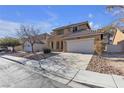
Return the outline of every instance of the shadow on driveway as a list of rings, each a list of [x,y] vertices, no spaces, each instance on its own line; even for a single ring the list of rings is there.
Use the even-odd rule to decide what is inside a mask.
[[[27,57],[26,58],[34,60],[40,60],[48,58],[54,56],[58,55],[60,53],[52,53],[46,54],[40,53],[42,54],[34,54]]]
[[[45,54],[41,52],[42,53],[22,53],[16,52],[18,53],[14,53],[10,54],[11,56],[22,57],[33,60],[40,60],[45,59],[50,57],[55,56],[61,53],[54,53],[56,52]]]

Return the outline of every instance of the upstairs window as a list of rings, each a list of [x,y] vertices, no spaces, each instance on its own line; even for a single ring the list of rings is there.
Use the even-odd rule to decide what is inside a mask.
[[[73,32],[77,32],[78,31],[77,27],[73,27]]]
[[[57,35],[63,35],[64,34],[64,30],[58,30],[57,33]]]
[[[103,34],[101,34],[101,40],[103,40]]]

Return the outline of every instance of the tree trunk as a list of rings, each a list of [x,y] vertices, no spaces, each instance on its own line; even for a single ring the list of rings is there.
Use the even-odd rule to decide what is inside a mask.
[[[23,52],[24,50],[24,44],[23,42],[22,46]]]
[[[31,44],[32,49],[32,53],[34,53],[34,49],[33,45],[35,44]]]
[[[15,52],[15,47],[12,47],[12,52]]]

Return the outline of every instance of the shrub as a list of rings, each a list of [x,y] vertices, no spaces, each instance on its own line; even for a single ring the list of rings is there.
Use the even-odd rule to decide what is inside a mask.
[[[95,45],[95,52],[99,55],[100,55],[104,52],[105,48],[105,43],[104,45],[103,41],[97,41]]]
[[[3,48],[12,47],[12,51],[15,52],[15,49],[14,48],[19,45],[20,45],[20,43],[18,39],[9,37],[4,38],[0,39],[0,46],[5,47]]]
[[[44,54],[51,53],[51,50],[47,48],[45,49],[43,49]]]

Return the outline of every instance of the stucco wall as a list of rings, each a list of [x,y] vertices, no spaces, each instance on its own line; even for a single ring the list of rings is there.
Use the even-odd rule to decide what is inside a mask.
[[[46,45],[48,44],[39,44],[37,43],[33,45],[34,51],[41,51],[48,46]],[[24,47],[24,51],[29,52],[31,52],[32,51],[32,47],[30,43],[29,42],[25,42]]]
[[[67,52],[67,46],[66,39],[65,41],[62,37],[58,36],[55,36],[51,38],[48,40],[48,45],[51,50],[56,51],[62,51]],[[91,38],[95,38],[94,42],[95,44],[97,40],[101,40],[101,35],[95,35],[93,36],[86,36],[84,38],[84,36],[79,38],[81,39],[86,39]],[[61,49],[56,49],[56,42],[60,41],[59,42],[63,41],[63,49],[59,48]],[[54,49],[51,48],[51,42],[53,42],[53,45]],[[72,39],[69,40],[75,40],[80,39],[78,38],[74,38]],[[60,45],[61,47],[61,44]]]
[[[124,52],[124,33],[123,33],[118,29],[117,29],[113,42],[114,43],[106,46],[107,48],[107,52]]]
[[[107,52],[114,52],[112,53],[117,52],[124,52],[124,49],[122,45],[120,44],[116,45],[107,45]]]
[[[48,40],[48,45],[51,50],[56,51],[63,51],[63,49],[61,49],[60,45],[61,47],[61,41],[63,41],[63,40],[60,36],[56,36]],[[59,43],[59,49],[57,49],[56,44],[58,41]],[[51,43],[53,42],[53,49]],[[63,44],[64,44],[64,43],[63,42]]]
[[[31,52],[32,51],[31,46],[31,44],[29,42],[25,42],[24,45],[24,51],[29,52]]]
[[[45,47],[46,49],[46,44],[34,44],[33,48],[34,46],[34,51],[42,51]]]
[[[113,44],[116,45],[120,42],[124,41],[124,33],[122,33],[118,28],[114,39]]]
[[[15,49],[17,51],[23,51],[23,46],[21,44],[20,46],[16,46]]]

